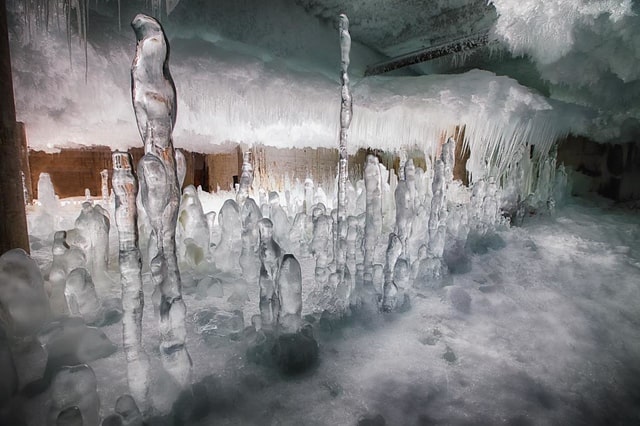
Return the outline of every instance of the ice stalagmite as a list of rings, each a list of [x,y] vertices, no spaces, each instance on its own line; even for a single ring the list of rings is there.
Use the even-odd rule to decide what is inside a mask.
[[[107,280],[106,275],[109,253],[109,238],[110,222],[106,212],[102,207],[98,205],[94,206],[91,202],[84,202],[82,205],[82,210],[75,222],[75,228],[81,237],[78,245],[84,251],[87,261],[87,268],[92,277],[97,284],[105,287],[111,282],[104,282]]]
[[[260,301],[259,305],[263,328],[270,329],[275,326],[278,318],[280,307],[279,295],[277,285],[278,272],[282,255],[281,248],[273,239],[273,226],[271,220],[264,218],[258,222],[258,226],[260,239],[259,256],[261,263],[259,282],[260,292]]]
[[[394,269],[396,264],[402,253],[403,249],[402,240],[394,233],[389,234],[389,240],[386,253],[386,260],[384,270],[384,282],[382,292],[383,295],[382,306],[383,311],[389,312],[395,309],[397,302],[397,288],[393,281]]]
[[[402,245],[402,253],[403,257],[407,257],[408,253],[408,240],[410,235],[413,216],[413,202],[410,190],[406,180],[401,180],[398,184],[395,190],[396,214],[396,219],[395,232]]]
[[[270,192],[269,196],[270,212],[270,218],[274,226],[274,238],[285,251],[290,251],[291,244],[289,236],[290,235],[291,227],[288,216],[283,208],[280,204],[280,198],[278,192]]]
[[[71,316],[81,316],[88,325],[101,325],[104,320],[104,314],[101,303],[97,296],[96,291],[91,276],[85,268],[77,268],[70,272],[67,277],[65,289],[65,295]]]
[[[249,192],[254,178],[253,167],[251,161],[251,153],[252,152],[248,151],[243,153],[243,157],[242,170],[239,183],[238,191],[236,195],[236,201],[241,208],[244,202],[249,196]]]
[[[238,261],[241,251],[241,234],[242,230],[240,210],[238,205],[233,199],[227,199],[222,206],[218,215],[218,220],[221,230],[220,240],[213,254],[213,258],[217,268],[222,271],[227,272],[236,271],[239,267]]]
[[[429,251],[431,256],[437,258],[442,258],[443,254],[446,234],[446,214],[447,210],[446,201],[445,163],[439,159],[435,162],[434,177],[432,185],[433,194],[429,222]]]
[[[329,276],[331,272],[329,266],[333,259],[332,233],[333,221],[330,215],[319,213],[315,213],[320,211],[320,207],[316,207],[314,210],[315,221],[314,219],[313,238],[311,244],[311,249],[312,253],[316,259],[316,263],[315,274],[316,282],[322,286],[327,283]]]
[[[366,211],[364,233],[364,278],[366,282],[371,282],[373,278],[373,266],[375,254],[375,249],[378,240],[378,236],[382,234],[382,188],[380,166],[378,158],[372,155],[368,155],[364,173],[366,196]]]
[[[102,199],[104,202],[108,201],[109,197],[109,187],[108,182],[109,174],[107,169],[101,171],[100,176],[101,174],[101,193]]]
[[[314,203],[314,182],[310,177],[306,177],[304,184],[304,199],[305,213],[309,216],[311,216],[313,210],[312,210]]]
[[[133,171],[131,156],[125,152],[113,152],[113,169],[112,185],[115,197],[115,220],[118,231],[119,245],[119,263],[122,291],[123,317],[122,321],[123,343],[127,365],[127,376],[130,392],[140,406],[146,406],[149,382],[149,362],[142,345],[142,319],[144,302],[141,273],[141,256],[138,243],[137,211],[136,200],[138,189],[137,181]]]
[[[209,235],[207,223],[205,215],[195,187],[190,185],[184,189],[182,197],[178,222],[180,226],[180,234],[182,238],[184,258],[192,267],[195,267],[204,260],[205,255],[208,251],[209,243]]]
[[[208,230],[209,240],[209,251],[215,245],[214,240],[215,242],[214,235],[216,216],[217,216],[216,212],[211,211],[211,212],[206,213],[206,218]]]
[[[185,323],[186,309],[182,296],[182,285],[177,263],[175,235],[180,198],[180,191],[172,135],[176,117],[176,91],[169,69],[169,45],[161,25],[153,18],[139,13],[131,23],[137,39],[136,54],[131,68],[133,105],[139,130],[144,144],[145,153],[138,166],[142,204],[149,219],[158,251],[150,262],[153,281],[160,293],[160,352],[163,365],[180,386],[187,386],[190,382],[191,360],[186,347],[186,330]]]
[[[339,19],[340,47],[341,47],[341,98],[340,121],[339,152],[338,187],[337,228],[337,234],[334,243],[334,253],[341,251],[340,245],[344,243],[340,241],[340,236],[344,233],[342,228],[346,226],[347,206],[348,155],[347,151],[348,131],[352,117],[352,97],[350,91],[348,69],[350,61],[351,38],[349,32],[349,20],[345,14],[340,14]],[[344,267],[343,256],[337,256],[338,263],[335,268],[341,273],[344,273]]]
[[[258,254],[260,241],[260,235],[258,227],[258,223],[262,218],[262,213],[260,209],[252,198],[246,198],[241,208],[242,233],[241,237],[242,241],[242,249],[239,260],[245,280],[250,283],[255,283],[259,276],[260,268],[260,259]]]
[[[291,254],[286,254],[283,258],[278,277],[278,288],[280,308],[278,318],[278,331],[282,333],[296,333],[300,330],[302,323],[301,313],[302,311],[302,275],[300,265],[296,258]]]

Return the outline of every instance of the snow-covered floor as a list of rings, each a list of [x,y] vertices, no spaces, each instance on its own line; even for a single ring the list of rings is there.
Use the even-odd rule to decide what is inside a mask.
[[[446,287],[438,290],[415,290],[410,311],[344,325],[332,334],[315,330],[320,346],[320,362],[316,369],[300,377],[286,378],[245,359],[246,343],[224,337],[204,339],[194,331],[193,314],[209,306],[228,308],[226,298],[197,300],[194,294],[185,294],[189,318],[188,346],[194,363],[194,381],[202,381],[208,390],[208,414],[194,425],[354,425],[358,424],[415,425],[589,425],[640,424],[640,216],[638,212],[614,207],[602,200],[575,200],[558,211],[556,217],[529,217],[521,228],[512,228],[498,234],[505,244],[491,247],[484,253],[470,254],[471,268],[467,272],[451,275]],[[115,355],[91,363],[97,376],[103,417],[112,412],[116,398],[127,391],[120,323],[103,328],[120,349]],[[158,344],[152,305],[148,299],[145,309],[145,345],[152,354]],[[471,297],[470,312],[464,313],[450,301],[457,288],[463,288]],[[43,424],[38,414],[47,394],[28,402],[34,425]],[[244,310],[245,326],[257,309],[257,283]],[[33,251],[33,256],[46,268],[48,245]],[[313,274],[311,267],[304,262],[303,274]],[[145,288],[149,300],[151,288]]]

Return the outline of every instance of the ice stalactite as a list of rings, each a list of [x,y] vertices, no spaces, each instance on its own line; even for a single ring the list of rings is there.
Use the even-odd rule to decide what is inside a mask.
[[[378,236],[382,235],[382,226],[383,222],[382,209],[382,187],[380,166],[378,158],[372,155],[368,155],[364,175],[366,195],[366,205],[364,235],[364,281],[371,283],[373,279],[373,266],[375,258],[375,250],[378,240]]]
[[[260,238],[259,255],[261,265],[259,281],[260,293],[260,299],[259,306],[262,323],[262,327],[268,330],[273,328],[277,322],[280,309],[280,304],[278,286],[278,276],[282,252],[280,247],[273,239],[273,226],[271,221],[266,218],[262,218],[258,223],[259,234]]]
[[[350,61],[351,38],[349,32],[349,20],[345,14],[339,15],[339,25],[341,56],[341,97],[340,120],[339,151],[338,182],[337,219],[337,230],[334,242],[334,253],[342,252],[344,243],[340,238],[347,230],[342,228],[346,226],[347,208],[348,155],[347,149],[348,139],[348,132],[352,117],[352,98],[349,85],[349,80],[348,69]],[[336,256],[337,263],[336,268],[340,274],[344,274],[344,256]]]
[[[172,137],[176,116],[176,92],[169,69],[169,48],[167,39],[161,26],[155,18],[139,14],[131,23],[137,39],[136,54],[131,68],[133,105],[145,152],[138,166],[142,204],[149,219],[158,251],[150,262],[153,281],[160,294],[159,312],[161,342],[160,347],[161,359],[164,367],[181,387],[188,386],[190,381],[192,363],[186,345],[186,308],[182,296],[182,286],[177,260],[175,236],[180,198],[180,190],[176,167],[176,160]]]
[[[239,184],[238,189],[236,196],[236,201],[241,208],[244,202],[248,198],[254,178],[253,166],[251,160],[251,151],[247,151],[243,153],[243,159],[241,175],[239,180]]]
[[[132,158],[128,153],[115,151],[113,155],[113,170],[112,185],[115,197],[115,220],[118,231],[119,247],[119,263],[122,293],[123,316],[122,323],[123,343],[127,367],[127,376],[130,392],[140,406],[146,407],[148,397],[150,366],[148,358],[142,345],[142,325],[144,302],[141,272],[141,256],[138,243],[137,209],[136,200],[138,189],[138,183],[132,167]]]

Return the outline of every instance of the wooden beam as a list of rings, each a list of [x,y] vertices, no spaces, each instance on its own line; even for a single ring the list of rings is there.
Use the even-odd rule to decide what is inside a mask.
[[[22,178],[20,171],[21,159],[20,155],[22,142],[20,137],[23,133],[16,123],[16,118],[9,45],[6,0],[0,0],[0,254],[14,248],[21,248],[29,252],[29,247]]]
[[[432,46],[399,56],[367,67],[364,75],[369,76],[381,74],[387,72],[408,66],[424,62],[455,53],[470,51],[489,44],[489,33],[480,33],[438,45]]]

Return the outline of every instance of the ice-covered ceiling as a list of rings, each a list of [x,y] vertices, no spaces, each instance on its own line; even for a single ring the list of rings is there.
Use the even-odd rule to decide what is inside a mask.
[[[95,143],[104,143],[106,138],[136,142],[128,96],[128,69],[135,39],[127,24],[138,11],[160,14],[172,45],[172,66],[180,101],[176,134],[199,147],[226,141],[257,142],[287,146],[291,140],[309,146],[331,146],[334,142],[338,104],[336,96],[339,58],[336,18],[341,12],[349,15],[353,45],[351,70],[355,101],[353,137],[356,146],[368,143],[386,147],[401,143],[413,143],[435,133],[438,127],[458,123],[472,126],[493,117],[492,130],[475,135],[505,140],[542,137],[517,128],[503,134],[493,129],[520,120],[525,128],[549,125],[544,137],[557,137],[570,132],[586,135],[598,141],[622,142],[640,139],[640,22],[638,1],[628,0],[260,0],[8,0],[12,25],[12,50],[18,109],[39,145],[90,144],[85,136],[91,127]],[[461,54],[451,55],[372,78],[362,78],[368,66],[487,32],[488,46]],[[77,41],[78,11],[88,4],[87,49],[77,42],[67,46],[64,17],[52,12],[51,4],[58,4],[63,16],[65,5],[71,5],[71,31]],[[48,31],[34,29],[42,19],[47,9],[49,24]],[[51,132],[54,122],[65,125],[64,131]],[[460,74],[446,79],[432,74]],[[471,71],[475,67],[489,72]]]

